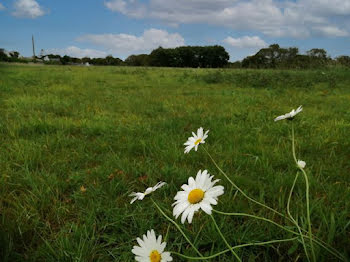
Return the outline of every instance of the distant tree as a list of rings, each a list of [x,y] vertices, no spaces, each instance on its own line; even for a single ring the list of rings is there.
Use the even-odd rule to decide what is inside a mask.
[[[82,63],[85,63],[83,64],[88,63],[90,64],[91,62],[91,58],[87,57],[83,57],[82,59]]]
[[[61,56],[56,54],[48,54],[47,56],[51,59],[61,59]]]
[[[150,60],[150,64],[151,66],[168,67],[173,65],[174,58],[171,50],[169,49],[165,49],[161,47],[156,48],[158,49],[153,50],[149,56]]]
[[[104,59],[105,61],[104,65],[112,65],[117,66],[122,64],[123,62],[122,60],[118,58],[115,58],[111,55],[109,55]]]
[[[2,61],[9,62],[9,58],[5,52],[5,50],[4,49],[0,49],[0,61]]]
[[[308,56],[313,57],[324,59],[327,59],[327,53],[324,49],[314,48],[306,52]]]
[[[149,55],[145,54],[141,54],[139,55],[131,55],[127,58],[125,60],[125,64],[129,66],[149,66],[150,64],[150,60]]]
[[[350,56],[340,56],[336,58],[336,62],[341,65],[348,67],[350,67]]]
[[[306,52],[307,56],[309,56],[310,60],[309,59],[310,67],[313,68],[318,68],[323,67],[331,61],[331,59],[327,56],[327,52],[324,49],[314,48]]]
[[[171,48],[165,49],[160,47],[152,51],[149,57],[150,65],[154,66],[175,67],[211,67],[209,68],[223,67],[228,64],[229,56],[224,47],[216,45],[217,46],[186,46],[175,48]]]
[[[242,62],[240,61],[237,61],[233,62],[228,62],[227,67],[230,68],[241,68],[242,66]]]
[[[13,58],[19,58],[19,52],[15,51],[11,52],[10,51],[10,56]]]
[[[294,47],[286,48],[282,48],[277,44],[273,44],[266,48],[260,49],[255,55],[247,57],[242,61],[242,67],[247,68],[292,68],[296,58],[299,54],[298,48]]]
[[[60,60],[63,65],[66,65],[70,63],[71,62],[71,58],[68,56],[66,55],[62,57],[61,56]]]

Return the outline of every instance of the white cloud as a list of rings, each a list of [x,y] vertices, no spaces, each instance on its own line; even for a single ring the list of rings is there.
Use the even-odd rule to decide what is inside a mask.
[[[109,1],[104,3],[107,8],[113,11],[119,12],[126,15],[133,17],[140,18],[142,18],[147,10],[143,4],[140,4],[135,1],[131,0],[127,2],[122,0],[112,0],[114,1]]]
[[[107,2],[104,3],[107,8],[113,11],[115,11],[123,13],[127,12],[126,11],[127,3],[125,1],[121,0],[117,0],[113,1]]]
[[[282,1],[276,0],[178,0],[150,0],[147,2],[140,0],[107,0],[104,5],[112,11],[121,13],[130,17],[155,19],[171,25],[186,24],[196,24],[201,23],[229,27],[238,30],[255,30],[269,36],[286,37],[299,37],[303,38],[320,34],[320,28],[325,28],[329,27],[338,28],[342,28],[341,24],[345,22],[332,18],[340,16],[350,24],[350,0],[286,0]],[[343,36],[347,35],[347,31],[343,29],[337,32],[334,30],[324,29],[324,36]]]
[[[320,35],[334,37],[342,37],[349,36],[349,34],[346,30],[340,29],[334,26],[322,26],[320,27],[316,27],[314,28],[315,32],[319,32]]]
[[[180,34],[176,33],[171,34],[166,31],[152,28],[153,29],[145,30],[141,36],[137,36],[128,34],[94,34],[84,35],[78,38],[77,41],[88,42],[97,45],[102,46],[107,49],[112,53],[118,54],[118,56],[125,55],[134,54],[144,52],[148,52],[160,46],[166,48],[170,48],[184,45],[185,43],[184,39]]]
[[[297,1],[297,3],[300,7],[309,10],[313,13],[319,14],[327,16],[336,15],[349,15],[350,13],[350,0],[301,0]]]
[[[14,12],[11,14],[17,17],[26,18],[32,18],[32,19],[36,18],[45,14],[45,12],[39,4],[34,0],[16,0],[14,3]]]
[[[0,11],[6,9],[2,3],[0,3]]]
[[[50,49],[46,50],[45,54],[57,54],[62,56],[67,55],[73,57],[81,58],[86,57],[94,58],[99,57],[106,57],[108,54],[106,52],[92,49],[82,49],[78,47],[74,46],[69,46],[69,47],[62,49],[56,49],[58,48]]]
[[[225,39],[222,41],[229,45],[234,47],[243,48],[259,48],[266,47],[268,44],[258,36],[246,36],[238,38],[233,38],[229,36]]]

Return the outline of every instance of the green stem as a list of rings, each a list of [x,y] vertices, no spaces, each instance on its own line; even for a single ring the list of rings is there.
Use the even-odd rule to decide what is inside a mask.
[[[284,230],[294,234],[299,234],[294,231],[287,228],[277,223],[272,220],[266,218],[253,215],[245,213],[226,212],[224,212],[213,209],[213,212],[224,215],[231,216],[242,216],[254,218],[256,219],[265,221],[271,223],[280,228]]]
[[[283,214],[272,208],[267,206],[264,204],[248,196],[233,182],[217,164],[205,147],[203,145],[202,149],[203,148],[210,158],[216,167],[220,172],[231,184],[234,188],[238,191],[246,198],[256,204],[268,209],[276,214],[277,214],[293,223],[293,220]],[[344,261],[346,261],[346,260],[342,254],[325,242],[323,240],[319,239],[315,236],[313,242],[317,243],[323,247],[329,252]],[[308,232],[302,228],[301,227],[301,231]]]
[[[299,174],[298,171],[293,182],[293,184],[290,191],[287,203],[287,212],[290,218],[294,223],[297,228],[300,235],[304,250],[308,261],[310,261],[310,260],[305,243],[303,235],[299,226],[297,222],[291,214],[290,211],[290,203],[293,191]]]
[[[168,216],[165,213],[152,198],[151,199],[153,203],[163,216],[170,222],[175,225],[175,226],[180,232],[186,240],[196,252],[200,257],[204,257],[203,256],[190,240],[183,231],[177,223]]]
[[[272,208],[267,206],[264,204],[256,200],[251,198],[244,193],[225,173],[217,164],[205,147],[203,145],[203,148],[210,158],[219,171],[220,171],[231,184],[238,191],[245,197],[249,200],[267,209],[268,209],[293,223],[293,220],[283,214]],[[314,236],[313,242],[317,243],[318,244],[327,250],[327,251],[343,261],[346,261],[345,257],[339,252],[328,244],[322,240]],[[301,231],[308,232],[302,228],[301,227]]]
[[[304,170],[304,169],[299,166],[298,163],[295,152],[295,147],[294,130],[294,126],[292,121],[292,145],[293,157],[297,166],[302,172],[304,176],[306,188],[306,198],[307,212],[308,230],[311,250],[312,252],[313,261],[316,261],[316,258],[313,245],[312,236],[311,222],[310,215],[309,193],[309,184],[307,175]]]
[[[237,260],[241,262],[241,260],[238,255],[234,252],[233,248],[231,247],[222,233],[213,216],[214,215],[210,215],[211,218],[219,234],[231,252],[237,259]]]
[[[227,175],[218,165],[207,150],[205,149],[207,148],[203,147],[205,151],[208,155],[216,167],[220,172],[230,183],[234,188],[238,191],[246,198],[256,204],[262,206],[267,209],[283,217],[285,217],[283,214],[276,210],[254,199],[245,194],[244,191],[239,188]]]
[[[231,249],[227,249],[210,256],[204,257],[192,257],[188,256],[175,252],[169,252],[175,255],[179,256],[186,259],[193,260],[208,260],[217,257],[230,251],[232,250],[250,246],[259,246],[277,243],[292,241],[296,240],[299,237],[294,237],[294,238],[278,240],[267,241],[265,242],[251,243],[243,244],[231,247]]]
[[[252,215],[244,213],[227,213],[223,212],[213,209],[213,213],[214,212],[225,215],[238,216],[245,216],[254,218],[265,221],[271,223],[284,230],[293,234],[298,235],[300,235],[298,233],[283,226],[269,219],[262,217]],[[321,246],[325,249],[330,253],[339,259],[343,261],[346,261],[346,259],[340,254],[335,250],[335,251],[326,246],[323,242],[316,239],[314,239],[314,242]],[[309,240],[309,236],[307,235],[303,235],[304,238],[308,238]]]

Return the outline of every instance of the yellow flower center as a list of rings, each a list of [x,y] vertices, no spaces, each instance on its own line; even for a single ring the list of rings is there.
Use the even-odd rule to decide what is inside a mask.
[[[200,138],[196,140],[194,144],[197,145],[203,140]]]
[[[157,250],[153,250],[150,254],[149,259],[150,257],[150,262],[160,262],[161,260],[161,256]]]
[[[188,197],[188,201],[192,204],[195,204],[201,202],[204,197],[204,191],[200,189],[194,189],[189,193]]]

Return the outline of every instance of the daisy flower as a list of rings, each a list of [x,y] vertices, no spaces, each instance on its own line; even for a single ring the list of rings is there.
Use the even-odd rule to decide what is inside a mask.
[[[173,204],[174,208],[173,210],[173,214],[177,219],[182,212],[181,221],[183,225],[187,217],[188,223],[191,223],[194,213],[201,209],[207,214],[211,214],[212,210],[211,205],[216,205],[218,197],[224,193],[224,186],[214,186],[219,180],[219,179],[212,181],[213,177],[205,170],[202,172],[199,170],[195,179],[191,176],[188,180],[188,183],[181,186],[183,190],[178,192],[174,198],[175,202]]]
[[[302,111],[303,110],[302,106],[300,106],[295,110],[293,109],[292,111],[283,115],[279,116],[274,119],[275,122],[280,120],[287,119],[293,119],[295,115],[296,115]]]
[[[208,129],[204,134],[203,132],[203,128],[201,127],[197,130],[197,134],[196,135],[193,131],[192,134],[193,136],[188,138],[188,140],[184,143],[185,147],[186,145],[184,153],[189,153],[193,147],[194,149],[195,147],[195,151],[197,151],[199,143],[200,144],[204,144],[205,142],[204,140],[209,136],[207,135],[209,131]]]
[[[298,167],[302,169],[304,169],[306,165],[306,162],[301,160],[298,160],[297,163]]]
[[[167,183],[160,181],[162,182],[158,182],[155,186],[151,187],[148,187],[143,193],[141,192],[132,192],[129,196],[133,197],[133,198],[130,203],[131,204],[135,202],[137,200],[143,200],[145,196],[155,191]]]
[[[162,242],[162,237],[160,234],[157,239],[154,230],[152,229],[151,231],[147,231],[147,235],[143,234],[143,241],[141,238],[137,238],[137,243],[138,241],[139,246],[133,246],[132,253],[135,254],[135,260],[141,262],[166,262],[171,261],[173,260],[170,254],[170,252],[164,252],[164,250],[166,246],[166,242]]]

